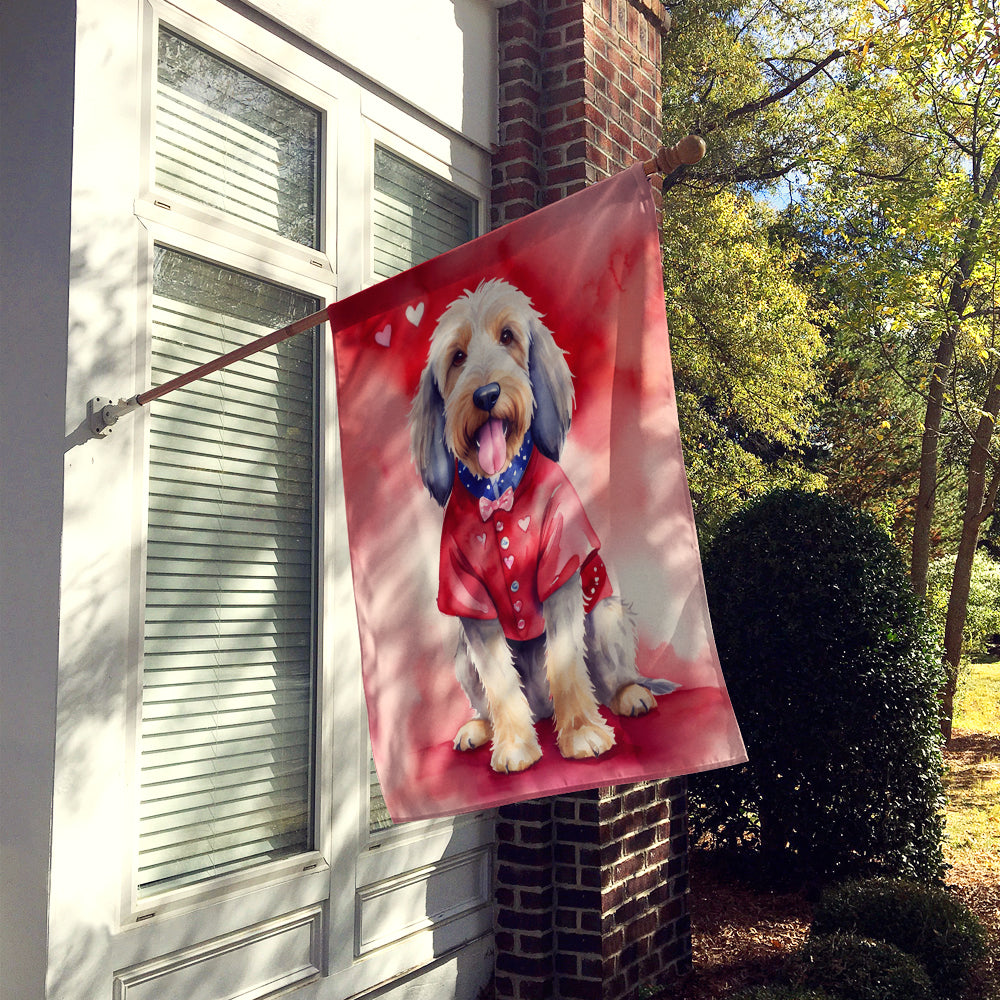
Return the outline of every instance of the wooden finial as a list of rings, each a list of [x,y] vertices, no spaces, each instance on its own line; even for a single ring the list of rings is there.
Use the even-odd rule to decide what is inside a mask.
[[[697,163],[704,157],[707,148],[704,139],[695,135],[688,135],[671,147],[660,146],[654,159],[649,160],[644,163],[644,170],[647,175],[658,173],[666,176],[682,165],[693,165]]]

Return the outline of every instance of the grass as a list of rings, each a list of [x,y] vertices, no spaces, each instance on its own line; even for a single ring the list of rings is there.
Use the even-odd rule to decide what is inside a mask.
[[[1000,661],[973,664],[962,672],[957,694],[952,738],[946,750],[947,765],[946,788],[947,796],[945,857],[951,866],[945,881],[988,927],[994,951],[983,967],[978,995],[985,1000],[1000,1000],[1000,958],[996,955],[1000,942],[1000,710]]]
[[[1000,875],[1000,710],[1000,662],[974,664],[963,672],[956,702],[953,736],[948,748],[949,772],[947,779],[947,822],[948,840],[946,846],[949,863],[957,866],[969,861],[983,862],[991,859]]]
[[[975,663],[962,671],[956,698],[955,726],[960,729],[1000,736],[1000,714],[997,709],[1000,704],[1000,660]]]

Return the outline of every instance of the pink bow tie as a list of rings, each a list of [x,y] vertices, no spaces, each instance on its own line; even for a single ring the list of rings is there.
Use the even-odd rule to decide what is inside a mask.
[[[509,486],[498,500],[492,501],[485,497],[479,497],[479,509],[483,522],[487,521],[495,511],[499,510],[510,511],[513,505],[513,489]]]

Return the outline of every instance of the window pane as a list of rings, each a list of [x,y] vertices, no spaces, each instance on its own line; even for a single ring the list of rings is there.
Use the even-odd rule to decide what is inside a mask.
[[[374,246],[374,272],[380,278],[387,278],[467,242],[477,235],[477,201],[459,189],[424,171],[377,145],[375,151]]]
[[[139,885],[142,894],[196,882],[311,848],[314,691],[315,429],[315,336],[311,330],[176,391],[150,405],[150,468],[142,708]],[[157,248],[154,264],[152,382],[158,384],[319,308],[314,298],[163,248]]]
[[[381,147],[375,146],[375,193],[373,211],[374,272],[380,278],[387,278],[469,241],[478,235],[477,201],[471,196]],[[392,821],[386,807],[373,762],[369,761],[369,826],[372,833],[391,827]]]
[[[310,247],[318,246],[319,112],[161,27],[159,41],[155,129],[155,182],[160,189],[175,192],[253,225]]]

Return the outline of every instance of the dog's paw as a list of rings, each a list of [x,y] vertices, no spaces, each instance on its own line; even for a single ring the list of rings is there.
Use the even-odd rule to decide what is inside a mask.
[[[536,762],[543,755],[536,739],[528,740],[514,739],[506,741],[499,741],[494,745],[491,761],[491,768],[498,773],[513,773],[525,770]]]
[[[563,757],[573,759],[585,759],[599,756],[611,748],[615,742],[614,731],[602,720],[595,722],[587,721],[577,727],[558,732],[557,743]]]
[[[612,700],[609,707],[616,715],[632,717],[644,715],[657,706],[655,695],[644,686],[634,683],[630,683],[622,686]]]
[[[472,720],[461,727],[454,737],[453,745],[455,750],[468,751],[476,749],[488,743],[492,738],[493,733],[491,724],[485,719],[478,718]]]

